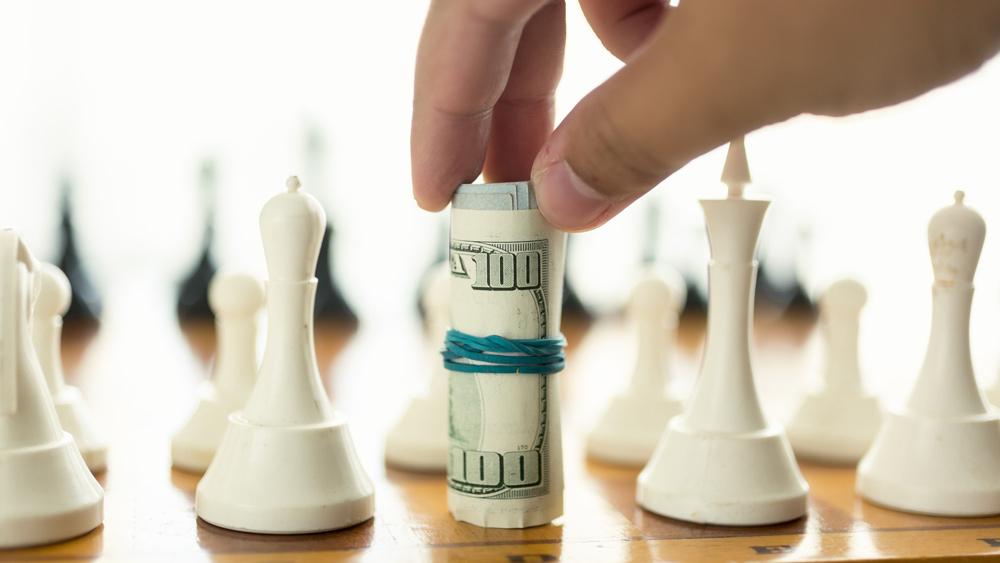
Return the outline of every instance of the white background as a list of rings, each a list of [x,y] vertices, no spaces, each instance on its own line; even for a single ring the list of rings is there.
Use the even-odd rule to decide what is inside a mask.
[[[197,258],[201,230],[196,179],[200,160],[218,158],[220,204],[215,253],[222,265],[264,273],[256,221],[260,207],[293,172],[325,203],[339,233],[335,257],[342,284],[367,326],[376,331],[411,313],[417,279],[431,257],[444,218],[419,211],[410,195],[408,140],[413,59],[426,1],[175,2],[156,4],[104,0],[85,3],[19,0],[0,3],[0,224],[20,230],[40,258],[55,257],[59,177],[71,179],[82,254],[100,288],[109,294],[121,279],[139,274],[171,284],[182,278]],[[761,252],[773,254],[776,272],[796,270],[811,288],[843,274],[855,275],[869,287],[870,299],[863,326],[863,360],[872,385],[882,390],[914,376],[921,360],[929,323],[931,274],[926,243],[926,221],[960,187],[991,226],[1000,224],[997,129],[1000,119],[1000,60],[994,60],[976,74],[900,106],[845,119],[802,117],[749,136],[747,146],[757,191],[774,197]],[[629,289],[639,252],[644,212],[639,204],[602,229],[576,238],[570,269],[581,292],[602,310],[614,310]],[[689,275],[702,275],[706,249],[697,197],[722,194],[718,179],[724,152],[718,150],[692,163],[656,190],[664,218],[661,253]],[[1000,357],[1000,244],[990,231],[983,254],[973,315],[974,362],[984,383],[993,379]],[[560,115],[619,66],[592,35],[577,7],[570,2],[567,59],[558,101]],[[303,172],[304,136],[309,125],[323,130],[330,153],[322,170]]]

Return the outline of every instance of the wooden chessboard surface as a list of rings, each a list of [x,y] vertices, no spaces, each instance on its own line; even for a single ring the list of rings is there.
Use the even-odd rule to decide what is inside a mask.
[[[1000,518],[939,518],[894,512],[862,501],[854,493],[854,468],[801,464],[812,491],[807,517],[777,526],[741,528],[696,525],[664,518],[637,508],[634,498],[637,469],[616,467],[586,460],[582,448],[584,434],[613,390],[622,386],[631,366],[632,343],[627,325],[616,319],[590,324],[569,320],[563,324],[570,344],[568,369],[561,375],[565,441],[565,515],[554,524],[523,530],[484,529],[454,521],[447,512],[442,475],[410,473],[386,467],[382,460],[383,438],[412,392],[421,387],[429,358],[416,321],[355,328],[332,325],[317,325],[317,356],[334,405],[348,414],[357,448],[376,487],[375,519],[343,531],[301,536],[265,536],[228,531],[197,520],[192,507],[198,476],[170,469],[169,441],[194,406],[196,391],[210,367],[215,335],[210,322],[189,324],[182,333],[164,308],[118,307],[98,333],[68,327],[64,341],[65,361],[70,382],[81,387],[110,438],[109,470],[98,477],[106,491],[105,525],[79,538],[55,545],[0,552],[0,561],[271,561],[590,561],[747,560],[1000,559]],[[804,343],[811,338],[813,320],[805,316],[756,322],[755,363],[762,395],[769,400],[794,387],[788,378],[812,367]],[[676,386],[683,389],[695,375],[703,337],[704,318],[692,317],[682,322]],[[394,354],[385,354],[381,347],[394,339],[403,344]]]

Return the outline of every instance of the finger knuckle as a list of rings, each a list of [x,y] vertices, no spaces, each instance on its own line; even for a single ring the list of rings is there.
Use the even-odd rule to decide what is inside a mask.
[[[664,157],[649,144],[641,142],[620,121],[603,100],[596,100],[587,129],[592,137],[590,145],[595,154],[590,155],[590,161],[604,163],[600,170],[594,172],[598,177],[594,179],[602,183],[606,183],[605,187],[610,191],[618,192],[631,191],[629,188],[635,185],[648,185],[656,182],[662,175],[666,164]]]

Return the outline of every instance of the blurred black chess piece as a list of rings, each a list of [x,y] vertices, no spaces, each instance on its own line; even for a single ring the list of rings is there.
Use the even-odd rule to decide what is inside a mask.
[[[659,200],[652,198],[647,198],[644,234],[642,245],[641,263],[645,266],[654,264],[661,260],[661,254],[659,250],[661,242],[661,235],[662,213]],[[707,303],[698,290],[696,282],[687,275],[681,272],[686,288],[685,302],[681,310],[682,314],[694,311],[703,312],[707,310]]]
[[[70,190],[71,186],[69,181],[63,179],[61,188],[60,221],[61,255],[54,263],[66,274],[71,284],[72,292],[72,299],[69,309],[64,317],[67,322],[88,323],[97,323],[101,306],[100,297],[92,284],[80,259],[78,252],[76,235],[72,219]]]
[[[815,309],[814,304],[797,278],[787,279],[770,275],[772,264],[767,258],[761,258],[756,278],[756,303],[779,314],[800,313],[812,314]]]
[[[321,245],[318,261],[317,276],[318,281],[315,305],[315,314],[318,319],[327,319],[357,323],[357,316],[350,307],[336,283],[330,247],[334,244],[335,230],[331,223],[328,223]]]
[[[684,279],[687,290],[685,302],[681,310],[682,314],[690,312],[694,312],[707,313],[708,304],[706,297],[699,293],[698,286],[691,277],[684,275]]]
[[[805,288],[799,274],[798,262],[802,252],[802,247],[808,238],[808,231],[800,229],[795,240],[785,240],[780,243],[794,245],[794,248],[787,252],[784,260],[772,253],[763,254],[758,258],[759,266],[756,278],[756,299],[758,303],[781,314],[804,314],[811,315],[816,313],[816,307]],[[778,241],[771,240],[772,245]]]
[[[564,279],[563,296],[563,318],[574,318],[578,320],[588,320],[592,319],[593,315],[586,305],[581,299],[576,291],[570,274],[568,265],[572,247],[572,235],[568,235],[566,247],[566,267]]]
[[[316,275],[318,281],[314,309],[317,320],[323,319],[356,324],[358,320],[356,315],[346,300],[337,283],[332,252],[336,239],[334,220],[331,214],[327,213],[328,219],[319,254]],[[305,176],[320,189],[325,188],[324,173],[324,161],[326,154],[326,145],[322,134],[318,126],[313,124],[306,127],[305,158]]]
[[[178,316],[181,320],[192,319],[212,319],[213,315],[208,302],[208,288],[217,270],[212,254],[212,249],[214,242],[214,230],[217,188],[217,172],[215,162],[206,159],[201,165],[198,178],[204,221],[204,229],[200,256],[196,265],[181,284],[176,307]]]

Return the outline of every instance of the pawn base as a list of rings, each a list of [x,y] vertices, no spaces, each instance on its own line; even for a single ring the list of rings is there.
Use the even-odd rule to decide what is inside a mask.
[[[597,424],[588,436],[586,449],[589,457],[605,462],[627,466],[640,467],[648,462],[670,419],[682,412],[684,406],[681,401],[664,396],[652,398],[627,394],[614,397]]]
[[[185,425],[174,437],[171,443],[171,453],[172,465],[179,469],[195,473],[202,473],[207,470],[221,442],[227,427],[230,414],[239,408],[221,402],[211,393],[206,393],[199,403],[195,411]]]
[[[374,490],[357,457],[346,422],[341,418],[306,426],[276,427],[257,426],[245,420],[240,412],[230,416],[229,426],[213,461],[197,487],[195,506],[197,515],[211,524],[233,530],[269,534],[296,534],[328,531],[352,526],[371,518],[374,510]]]
[[[98,473],[106,469],[107,463],[107,445],[100,436],[93,421],[88,408],[78,388],[66,385],[58,395],[53,398],[61,427],[72,435],[87,465],[91,472]]]
[[[879,429],[881,421],[881,409],[877,398],[869,395],[857,394],[838,394],[823,391],[807,396],[785,431],[797,457],[833,464],[856,464],[870,447]]]
[[[1000,414],[990,413],[954,419],[933,419],[900,412],[890,412],[872,447],[859,464],[857,478],[857,492],[871,502],[902,511],[941,516],[982,516],[1000,514]]]
[[[385,447],[385,460],[388,465],[407,470],[426,472],[446,472],[449,447],[447,421],[447,404],[433,401],[428,397],[416,397],[407,410],[388,435]]]
[[[772,426],[756,432],[739,434],[703,432],[685,428],[682,417],[675,417],[669,424],[649,463],[639,475],[636,500],[643,508],[664,516],[697,523],[736,526],[766,525],[789,521],[806,514],[808,486],[801,476],[791,449],[780,427]]]
[[[65,433],[59,442],[38,447],[0,450],[0,481],[5,494],[0,505],[0,549],[31,546],[58,542],[82,535],[98,527],[103,519],[103,491],[87,467],[70,434]]]

